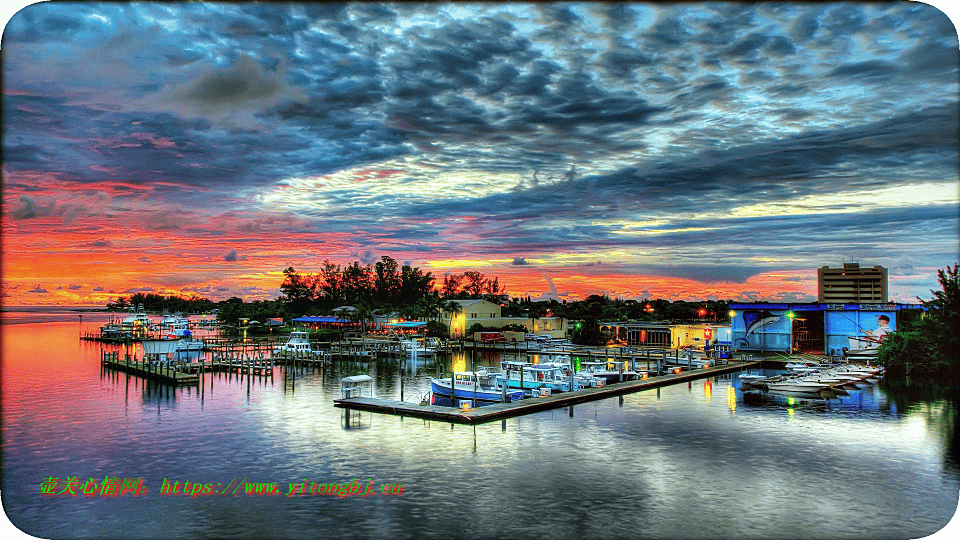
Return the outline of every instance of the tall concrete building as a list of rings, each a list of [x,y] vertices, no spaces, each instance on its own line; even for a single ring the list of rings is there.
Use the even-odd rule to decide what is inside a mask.
[[[861,268],[858,263],[844,263],[841,268],[832,268],[825,266],[818,269],[818,303],[888,303],[888,282],[887,269],[879,266]]]

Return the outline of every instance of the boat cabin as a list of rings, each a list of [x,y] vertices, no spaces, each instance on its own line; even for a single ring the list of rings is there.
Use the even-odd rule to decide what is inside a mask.
[[[372,378],[368,375],[357,375],[341,378],[341,391],[343,399],[347,399],[365,397],[373,397]],[[364,395],[365,388],[368,395]]]

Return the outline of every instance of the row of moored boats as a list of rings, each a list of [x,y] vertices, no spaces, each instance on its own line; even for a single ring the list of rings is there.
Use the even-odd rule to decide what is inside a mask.
[[[862,389],[877,383],[884,375],[883,367],[848,364],[817,364],[806,362],[793,362],[786,365],[788,373],[774,376],[766,375],[757,369],[740,375],[741,391],[746,393],[753,392],[762,393],[766,392],[803,397],[811,397],[831,399],[846,395],[852,390]]]
[[[569,363],[564,363],[560,357],[536,363],[507,360],[501,362],[499,371],[484,367],[474,371],[455,372],[452,377],[453,389],[451,393],[451,377],[431,377],[431,393],[447,399],[468,400],[488,403],[518,400],[526,397],[545,396],[557,392],[566,392],[607,385],[616,382],[626,381],[644,377],[646,373],[623,369],[621,362],[580,362],[578,371]]]

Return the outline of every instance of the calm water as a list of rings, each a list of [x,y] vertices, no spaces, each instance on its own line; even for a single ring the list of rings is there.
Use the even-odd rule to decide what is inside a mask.
[[[38,537],[153,538],[237,537],[299,538],[920,538],[940,530],[956,512],[960,485],[957,462],[957,410],[955,401],[920,402],[916,396],[871,388],[830,403],[786,402],[744,403],[736,375],[699,381],[473,427],[365,413],[352,415],[333,407],[341,376],[363,371],[374,374],[379,397],[400,398],[397,365],[335,368],[285,375],[278,367],[273,381],[216,375],[199,388],[160,388],[123,374],[102,373],[98,362],[101,345],[78,340],[80,331],[94,331],[107,315],[64,313],[47,316],[6,313],[2,330],[3,506],[11,522]],[[290,483],[344,483],[356,478],[365,485],[403,484],[402,495],[336,498],[331,496],[161,496],[163,480],[210,484],[215,491],[240,482],[278,482],[286,495]],[[49,477],[101,481],[105,477],[142,478],[148,494],[138,497],[42,496],[39,484]],[[414,402],[435,365],[404,373],[404,398]],[[496,358],[480,358],[479,364],[495,364]]]

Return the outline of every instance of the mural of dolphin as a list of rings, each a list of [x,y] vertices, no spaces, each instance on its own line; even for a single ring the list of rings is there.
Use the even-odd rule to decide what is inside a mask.
[[[748,324],[744,337],[746,337],[768,324],[776,322],[782,319],[782,316],[772,314],[768,311],[764,310],[759,312],[744,312],[744,318],[745,322],[756,317],[754,321]]]

